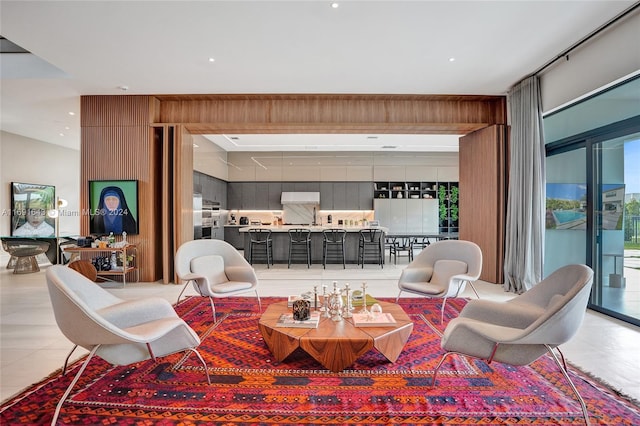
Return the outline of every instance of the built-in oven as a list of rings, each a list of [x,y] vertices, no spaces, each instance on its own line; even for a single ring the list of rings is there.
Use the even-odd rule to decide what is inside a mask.
[[[214,230],[220,227],[220,202],[203,199],[201,194],[194,194],[193,209],[194,216],[193,220],[194,224],[194,239],[211,239]]]
[[[211,238],[212,236],[213,230],[220,228],[220,203],[214,201],[203,199],[202,202],[202,238]]]

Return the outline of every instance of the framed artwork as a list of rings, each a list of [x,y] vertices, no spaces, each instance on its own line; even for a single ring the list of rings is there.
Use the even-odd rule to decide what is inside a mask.
[[[55,186],[40,184],[34,184],[15,182],[11,182],[11,235],[19,237],[53,237],[56,235],[55,228],[55,214],[53,214],[55,207]]]
[[[94,235],[107,235],[113,232],[116,236],[125,232],[129,235],[138,234],[138,180],[97,180],[89,181],[90,233]]]

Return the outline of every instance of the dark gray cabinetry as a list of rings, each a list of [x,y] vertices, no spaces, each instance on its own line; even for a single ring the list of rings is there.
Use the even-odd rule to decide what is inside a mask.
[[[228,184],[227,189],[227,193],[228,209],[242,209],[242,183],[232,182]]]
[[[267,202],[268,209],[275,210],[281,210],[282,208],[281,200],[282,186],[281,182],[269,182],[268,185],[268,204]]]
[[[333,210],[333,182],[320,182],[320,210]]]
[[[282,210],[281,197],[281,192],[320,192],[320,210],[373,210],[373,190],[371,182],[233,182],[228,184],[228,209],[232,210],[237,209]]]
[[[224,226],[224,240],[230,244],[237,249],[241,250],[244,249],[244,235],[240,234],[239,230],[242,226]]]

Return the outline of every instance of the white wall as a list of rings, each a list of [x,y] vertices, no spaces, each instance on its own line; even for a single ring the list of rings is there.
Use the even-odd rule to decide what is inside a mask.
[[[68,200],[68,206],[61,210],[60,223],[60,235],[78,235],[80,231],[79,201],[80,183],[80,154],[78,150],[71,149],[6,132],[0,130],[0,212],[0,236],[10,236],[11,182],[19,182],[39,184],[54,185],[56,190],[56,196]]]
[[[544,112],[548,111],[640,70],[640,49],[638,45],[640,38],[640,10],[636,10],[633,16],[626,17],[623,21],[603,32],[581,46],[569,55],[569,60],[561,59],[541,73],[540,80]]]

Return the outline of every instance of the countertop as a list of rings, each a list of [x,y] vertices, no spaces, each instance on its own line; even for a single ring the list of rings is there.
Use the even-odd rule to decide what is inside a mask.
[[[284,233],[288,232],[291,229],[295,229],[299,228],[310,229],[312,233],[318,233],[324,230],[333,229],[343,229],[348,232],[358,232],[364,229],[370,229],[366,227],[356,226],[319,226],[291,225],[265,225],[245,226],[247,225],[240,227],[239,232],[248,232],[249,229],[253,229],[258,228],[271,230],[272,232],[277,233],[279,232]],[[388,234],[388,228],[382,227],[372,227],[372,229],[379,229]]]

